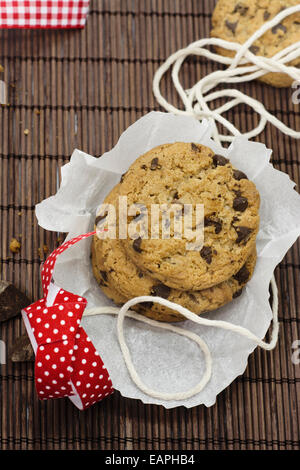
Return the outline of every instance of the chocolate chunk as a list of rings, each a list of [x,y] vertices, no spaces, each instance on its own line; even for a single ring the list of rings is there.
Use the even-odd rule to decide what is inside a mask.
[[[173,196],[173,200],[178,200],[179,198],[179,197],[177,190]]]
[[[159,169],[161,168],[161,164],[160,166],[159,161],[157,157],[156,157],[154,158],[153,158],[150,165],[150,169],[153,170]]]
[[[248,206],[248,202],[247,198],[239,196],[240,197],[236,197],[233,201],[233,206],[234,210],[242,212],[244,212]]]
[[[214,226],[215,228],[215,234],[219,234],[222,229],[222,223],[221,219],[217,218],[214,219],[210,217],[206,216],[205,215],[204,222],[204,226]]]
[[[233,176],[235,180],[248,179],[248,176],[247,178],[246,174],[239,170],[235,169],[233,171]]]
[[[143,273],[141,272],[139,272],[138,275],[139,278],[143,278]]]
[[[217,154],[212,157],[213,159],[213,164],[216,166],[225,166],[229,161],[228,159],[220,155]]]
[[[266,21],[269,19],[270,15],[269,11],[265,10],[264,12],[263,19]]]
[[[97,216],[95,220],[95,225],[98,225],[98,223],[106,218],[108,214],[108,212],[105,213],[105,214]]]
[[[161,283],[152,287],[151,291],[151,295],[158,296],[164,298],[168,298],[170,294],[171,288]]]
[[[242,294],[243,289],[242,288],[233,293],[232,298],[234,299],[238,297]]]
[[[133,248],[136,252],[140,253],[142,252],[141,245],[142,241],[141,237],[138,237],[138,238],[134,240],[133,244]]]
[[[240,244],[243,240],[246,243],[252,231],[253,230],[248,227],[242,226],[237,226],[239,227],[235,227],[236,232],[238,236],[237,235],[236,243]]]
[[[12,284],[4,280],[0,280],[0,323],[7,320],[11,319],[19,314],[21,310],[30,304],[30,302],[26,295],[21,292]]]
[[[243,265],[241,269],[232,277],[236,280],[237,280],[240,285],[246,283],[250,276],[249,270],[247,269],[246,265]]]
[[[15,340],[13,344],[9,350],[9,356],[12,362],[19,362],[34,361],[35,359],[35,355],[29,339],[27,334],[24,334]]]
[[[234,13],[238,13],[242,16],[245,16],[249,8],[249,7],[246,6],[241,3],[238,3],[235,7],[233,11],[233,15]]]
[[[102,278],[106,283],[108,280],[107,276],[107,272],[105,271],[99,270],[101,271],[99,271]]]
[[[191,147],[193,151],[198,152],[199,152],[199,149],[197,145],[193,143],[191,143]]]
[[[252,44],[249,48],[250,51],[255,55],[259,52],[260,48],[257,46],[253,45]]]
[[[235,23],[232,23],[227,20],[225,22],[226,27],[234,34],[235,34],[236,29],[238,22],[237,20]]]
[[[271,29],[271,30],[273,34],[276,34],[278,30],[282,30],[285,34],[287,32],[287,28],[281,23],[280,23],[276,25]]]
[[[205,246],[200,250],[200,256],[205,260],[207,264],[211,264],[212,260],[212,251],[211,247]]]

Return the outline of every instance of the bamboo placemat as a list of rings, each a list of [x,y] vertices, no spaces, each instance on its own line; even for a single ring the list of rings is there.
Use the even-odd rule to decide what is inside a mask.
[[[152,95],[152,80],[155,70],[171,53],[197,39],[208,36],[214,0],[93,0],[86,28],[81,31],[0,30],[0,63],[5,67],[2,77],[8,85],[9,105],[0,107],[0,148],[1,278],[12,281],[33,300],[41,295],[39,277],[40,249],[45,243],[51,251],[58,244],[57,235],[38,228],[34,214],[34,204],[56,192],[60,167],[67,162],[75,147],[98,157],[113,146],[125,128],[147,112],[160,109]],[[9,361],[0,367],[0,449],[299,449],[300,399],[300,366],[292,363],[292,344],[300,338],[300,282],[300,246],[298,241],[275,271],[280,297],[280,341],[272,353],[256,349],[249,359],[249,364],[244,374],[218,396],[216,404],[208,409],[202,406],[187,410],[183,407],[171,410],[156,406],[145,406],[141,402],[122,398],[118,392],[85,412],[79,412],[67,399],[39,403],[34,390],[33,363],[14,364]],[[273,164],[299,184],[299,142],[285,136],[270,125],[258,139],[273,149]],[[255,82],[240,87],[261,101],[289,126],[300,129],[299,107],[291,102],[292,89],[277,90]],[[202,59],[185,62],[183,72],[186,85],[213,69],[213,65]],[[0,324],[0,338],[9,345],[25,330],[20,318]],[[247,107],[242,106],[228,117],[244,129],[258,120]],[[8,250],[11,237],[20,238],[22,245],[20,254],[14,255]],[[164,92],[177,104],[178,99],[168,80],[163,83]]]

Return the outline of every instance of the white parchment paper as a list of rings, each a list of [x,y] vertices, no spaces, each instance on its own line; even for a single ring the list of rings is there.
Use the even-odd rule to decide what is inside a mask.
[[[40,225],[45,229],[60,232],[68,232],[68,239],[92,229],[97,208],[110,190],[137,157],[157,145],[179,141],[200,143],[209,146],[216,152],[229,158],[233,165],[244,172],[255,182],[261,197],[261,223],[257,241],[258,257],[257,264],[253,277],[244,289],[242,295],[228,305],[208,314],[207,318],[225,320],[246,327],[262,339],[270,324],[272,314],[269,304],[269,283],[274,269],[300,234],[300,197],[293,188],[294,184],[287,175],[275,169],[269,162],[271,151],[262,144],[247,141],[243,136],[237,137],[228,149],[224,149],[211,140],[211,124],[205,120],[201,123],[192,118],[156,112],[151,112],[129,127],[121,136],[116,146],[98,159],[75,149],[69,163],[62,168],[62,182],[57,194],[36,205],[36,214]],[[116,317],[108,315],[83,318],[83,325],[103,360],[110,374],[114,388],[120,391],[123,396],[140,399],[145,403],[161,404],[168,408],[179,406],[193,407],[200,404],[213,405],[217,395],[245,370],[249,354],[255,349],[255,343],[234,333],[216,328],[200,326],[189,321],[179,324],[203,336],[212,353],[213,363],[212,378],[202,392],[185,401],[163,401],[149,397],[140,391],[131,380],[122,357],[116,334]],[[197,384],[204,371],[204,360],[198,346],[186,338],[127,319],[126,324],[126,338],[135,366],[143,381],[150,387],[166,392],[184,391]],[[93,277],[90,261],[90,238],[70,248],[59,257],[54,274],[55,282],[61,287],[88,298],[88,307],[114,305],[102,293]]]

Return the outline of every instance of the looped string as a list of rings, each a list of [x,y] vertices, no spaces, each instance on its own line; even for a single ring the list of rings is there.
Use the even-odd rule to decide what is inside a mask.
[[[179,313],[189,320],[200,325],[215,327],[234,332],[249,339],[262,348],[266,350],[272,350],[276,345],[278,338],[279,327],[278,318],[278,295],[276,283],[273,275],[271,283],[273,294],[273,301],[272,305],[273,315],[273,328],[270,343],[267,343],[255,335],[249,330],[241,326],[233,324],[229,322],[218,320],[210,320],[199,316],[187,309],[175,303],[169,301],[160,297],[144,296],[134,298],[125,303],[120,309],[116,307],[96,307],[89,309],[84,312],[84,316],[89,316],[103,314],[111,314],[118,315],[117,326],[118,341],[123,355],[124,360],[132,380],[140,390],[149,396],[163,400],[180,400],[187,399],[201,392],[209,381],[212,374],[212,359],[210,351],[207,344],[201,337],[190,331],[179,327],[172,324],[155,321],[129,310],[133,306],[143,302],[154,302],[169,308]],[[197,385],[186,391],[173,393],[161,392],[150,388],[141,380],[133,364],[128,347],[125,340],[124,333],[124,321],[125,317],[131,318],[151,326],[156,327],[173,332],[190,339],[198,344],[204,354],[206,369],[200,381]]]
[[[243,103],[251,107],[260,117],[259,123],[255,128],[244,134],[249,140],[262,132],[268,121],[285,134],[297,139],[300,139],[300,132],[290,128],[272,114],[268,112],[261,102],[234,88],[226,89],[208,93],[220,84],[233,83],[239,83],[253,80],[271,72],[284,73],[291,77],[295,82],[300,81],[300,70],[295,67],[286,64],[300,56],[300,40],[280,51],[271,58],[256,55],[251,52],[250,48],[253,43],[267,31],[275,26],[288,16],[300,11],[300,5],[296,5],[280,12],[271,20],[265,23],[243,44],[228,41],[216,38],[205,38],[192,43],[187,47],[174,53],[159,67],[154,76],[153,83],[153,92],[160,105],[169,112],[176,114],[192,116],[199,120],[206,118],[212,120],[214,124],[213,137],[216,142],[232,142],[235,136],[240,135],[240,131],[222,115],[239,104]],[[185,59],[191,55],[202,56],[221,64],[228,65],[227,69],[213,72],[202,78],[190,90],[185,90],[181,84],[179,78],[180,69]],[[161,79],[171,66],[172,68],[171,76],[174,85],[185,107],[185,110],[179,109],[167,101],[161,94],[160,85]],[[236,53],[234,57],[225,57],[204,48],[208,46],[218,46]],[[213,109],[208,105],[217,99],[226,97],[230,99],[223,105]],[[217,123],[223,125],[231,135],[223,135],[218,132]]]

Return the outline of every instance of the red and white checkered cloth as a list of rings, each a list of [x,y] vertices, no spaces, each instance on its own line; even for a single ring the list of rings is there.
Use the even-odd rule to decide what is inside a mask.
[[[89,0],[0,0],[0,28],[84,28],[89,4]]]

